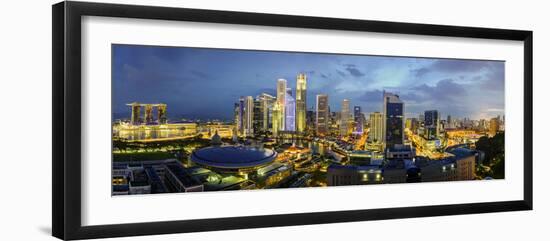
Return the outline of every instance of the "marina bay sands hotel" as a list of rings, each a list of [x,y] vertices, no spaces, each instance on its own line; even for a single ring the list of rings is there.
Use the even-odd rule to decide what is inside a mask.
[[[134,102],[126,105],[131,107],[131,125],[150,124],[166,124],[167,120],[166,113],[167,105],[162,103],[158,104],[145,104]],[[153,115],[154,108],[156,108],[157,119],[155,121]],[[144,113],[143,118],[141,118],[141,111],[143,107]]]

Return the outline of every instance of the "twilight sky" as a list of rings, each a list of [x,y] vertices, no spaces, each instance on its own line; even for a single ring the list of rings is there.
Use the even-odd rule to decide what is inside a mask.
[[[504,114],[504,61],[463,60],[398,57],[366,56],[327,54],[213,49],[174,47],[168,47],[113,45],[112,85],[113,89],[112,103],[114,118],[130,118],[130,109],[124,104],[133,102],[150,103],[167,103],[168,118],[206,118],[231,119],[233,114],[233,105],[240,96],[256,96],[263,92],[275,95],[276,80],[280,78],[286,79],[295,96],[296,76],[299,72],[307,73],[307,109],[315,107],[315,95],[322,93],[329,95],[329,103],[332,111],[339,111],[343,98],[349,99],[351,109],[355,106],[361,106],[363,112],[382,111],[382,90],[398,93],[405,104],[406,117],[416,117],[426,110],[437,109],[444,118],[448,115],[461,118],[466,117],[473,119],[496,117]]]

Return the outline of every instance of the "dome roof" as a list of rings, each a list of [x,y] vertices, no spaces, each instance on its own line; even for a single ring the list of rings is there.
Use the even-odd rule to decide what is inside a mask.
[[[191,157],[192,161],[198,164],[211,167],[232,169],[235,168],[246,168],[264,165],[271,163],[276,158],[277,154],[274,150],[261,148],[257,148],[245,146],[211,146],[194,151]]]

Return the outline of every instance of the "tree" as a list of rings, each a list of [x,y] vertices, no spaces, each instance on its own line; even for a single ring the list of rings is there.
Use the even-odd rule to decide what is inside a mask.
[[[504,178],[505,150],[505,136],[504,132],[501,132],[492,137],[481,137],[476,143],[476,149],[485,152],[485,158],[483,161],[483,165],[491,167],[491,173],[493,178]]]

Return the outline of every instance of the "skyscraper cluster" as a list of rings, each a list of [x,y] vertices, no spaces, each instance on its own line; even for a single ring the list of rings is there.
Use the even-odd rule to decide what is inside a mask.
[[[270,132],[276,137],[281,131],[287,132],[302,133],[308,131],[313,131],[320,135],[326,135],[330,134],[331,121],[331,114],[329,104],[329,96],[326,94],[318,94],[316,97],[315,109],[308,115],[307,104],[307,76],[303,73],[299,73],[296,78],[296,90],[294,94],[286,79],[278,79],[276,83],[276,95],[273,96],[266,93],[262,93],[255,98],[251,96],[242,96],[234,106],[235,125],[236,133],[242,136],[252,136],[259,133]],[[364,119],[360,106],[355,106],[352,114],[350,107],[350,101],[344,98],[341,103],[341,112],[339,113],[337,134],[346,135],[352,132],[363,134]]]
[[[315,100],[315,109],[308,115],[307,106],[307,76],[301,72],[296,78],[296,91],[293,92],[286,79],[277,79],[276,84],[276,95],[274,96],[263,92],[255,98],[251,96],[242,96],[235,105],[235,127],[238,134],[242,136],[250,136],[263,133],[270,132],[275,136],[282,132],[289,133],[303,133],[307,130],[314,131],[319,137],[333,134],[345,136],[351,133],[362,135],[364,131],[365,120],[360,106],[353,106],[352,112],[349,99],[343,99],[340,104],[341,112],[330,112],[329,96],[325,94],[317,94]],[[370,130],[368,136],[368,142],[377,143],[387,147],[404,144],[404,131],[405,127],[404,104],[397,94],[384,91],[382,112],[374,112],[369,115]],[[425,111],[426,134],[435,138],[439,135],[439,116],[437,110]],[[307,129],[308,124],[315,128]]]
[[[275,136],[281,131],[301,132],[305,131],[306,125],[306,121],[307,77],[305,74],[301,73],[296,76],[296,91],[294,97],[292,88],[288,87],[287,79],[278,79],[276,85],[276,96],[272,96],[266,93],[261,94],[255,98],[251,96],[241,97],[235,105],[235,129],[239,135],[251,136],[257,133],[271,131]]]

